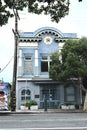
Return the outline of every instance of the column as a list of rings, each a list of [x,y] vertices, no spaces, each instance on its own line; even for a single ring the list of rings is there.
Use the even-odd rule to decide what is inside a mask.
[[[35,64],[34,75],[37,76],[38,76],[38,49],[36,47],[35,52]]]
[[[19,49],[18,62],[18,76],[22,76],[22,49]]]

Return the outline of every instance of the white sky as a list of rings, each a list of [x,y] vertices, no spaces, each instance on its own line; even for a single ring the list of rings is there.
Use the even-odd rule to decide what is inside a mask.
[[[83,0],[82,2],[78,2],[78,0],[70,0],[71,4],[70,5],[70,10],[69,15],[61,19],[59,23],[51,22],[51,21],[49,16],[39,15],[31,14],[27,13],[27,11],[22,12],[19,14],[20,18],[18,29],[21,31],[28,32],[32,32],[38,29],[39,28],[47,26],[54,27],[60,30],[61,32],[66,33],[77,33],[78,37],[86,36],[87,37],[87,4],[87,0]],[[0,28],[0,62],[0,68],[3,69],[8,63],[13,56],[14,54],[14,36],[12,30],[14,27],[14,18],[10,18],[8,24],[1,27]],[[8,66],[1,72],[0,73],[0,80],[2,79],[6,82],[12,82],[13,64],[13,59]]]

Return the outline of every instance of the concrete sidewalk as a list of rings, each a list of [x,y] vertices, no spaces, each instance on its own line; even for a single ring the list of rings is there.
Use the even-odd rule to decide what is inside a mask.
[[[31,110],[33,111],[29,110],[24,110],[10,111],[0,111],[0,114],[39,114],[44,113],[42,114],[49,113],[83,113],[87,112],[87,111],[84,111],[80,109],[81,110],[68,110],[54,109],[47,109],[47,111],[44,111],[44,109],[40,109],[36,110]]]
[[[46,111],[43,109],[40,109],[36,110],[19,110],[15,112],[18,113],[82,113],[86,111],[80,110],[82,109],[76,110],[68,110],[54,109],[47,109],[47,111]]]

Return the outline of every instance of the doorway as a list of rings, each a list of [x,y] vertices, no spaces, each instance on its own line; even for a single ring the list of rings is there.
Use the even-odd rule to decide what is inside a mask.
[[[44,101],[46,98],[47,102],[47,108],[51,109],[55,109],[58,108],[60,101],[60,87],[56,86],[58,85],[46,84],[47,85],[44,84],[42,85],[40,85],[40,108],[42,108],[43,110],[44,106]]]

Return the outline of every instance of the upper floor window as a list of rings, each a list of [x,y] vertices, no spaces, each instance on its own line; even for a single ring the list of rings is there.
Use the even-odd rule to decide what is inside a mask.
[[[42,56],[41,59],[41,72],[48,72],[49,70],[49,69],[51,62],[50,56]]]
[[[32,57],[29,55],[24,55],[24,73],[31,73],[32,71]]]

